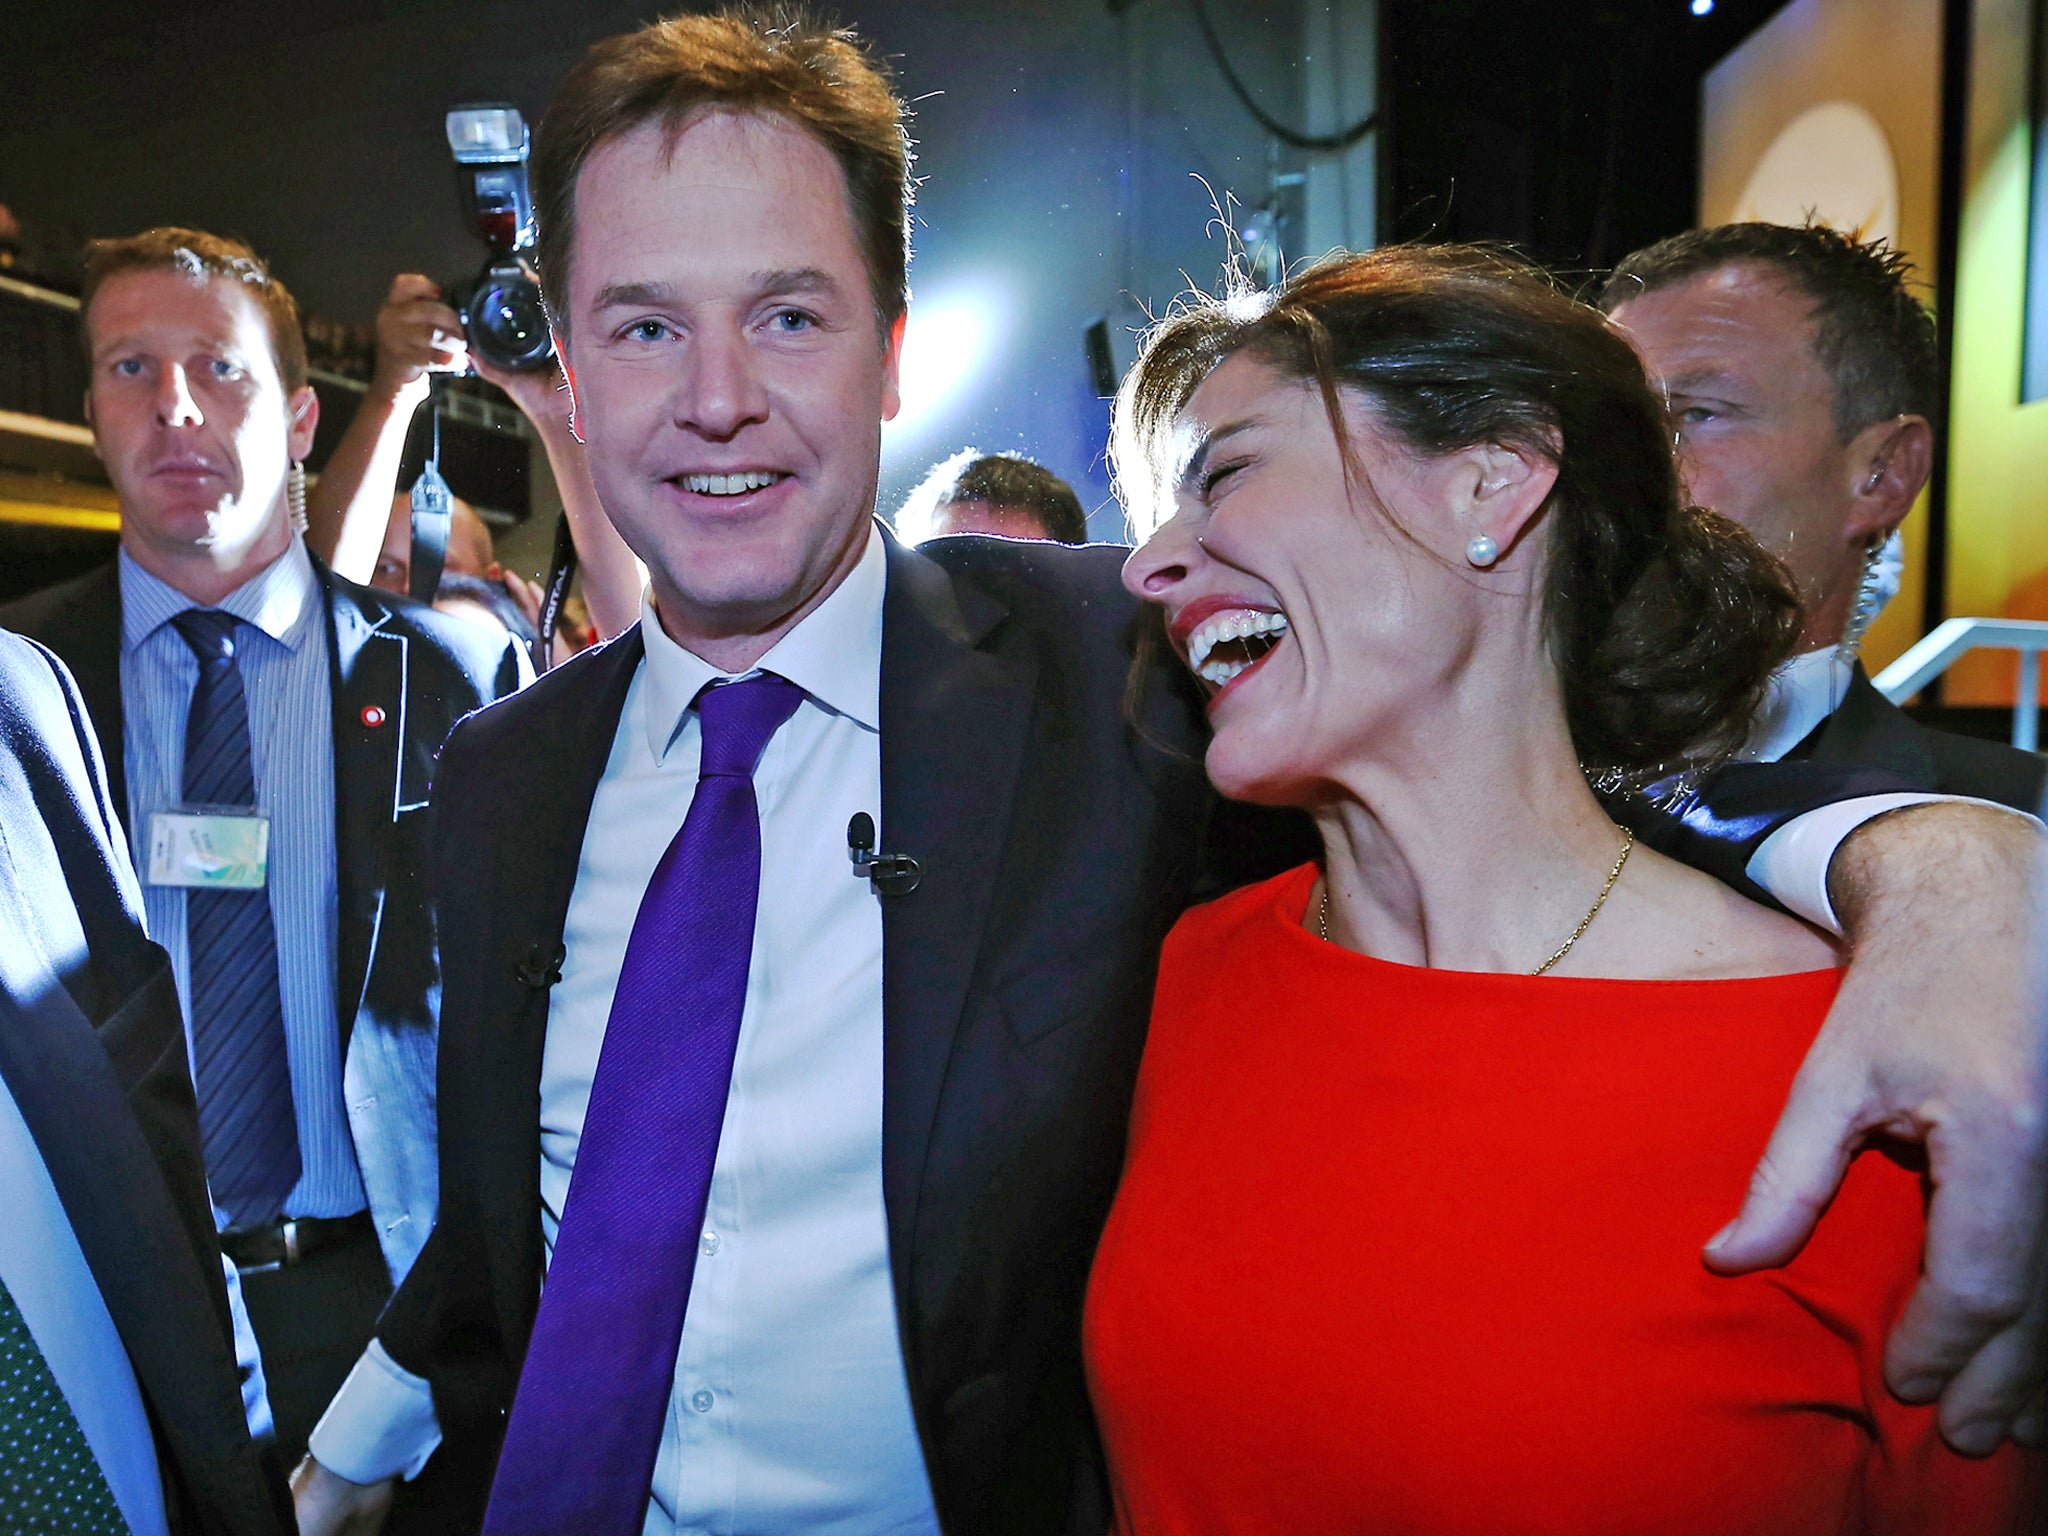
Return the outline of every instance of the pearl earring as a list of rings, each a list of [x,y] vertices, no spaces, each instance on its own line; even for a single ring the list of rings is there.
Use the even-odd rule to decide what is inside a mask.
[[[1474,536],[1468,543],[1465,553],[1469,563],[1476,568],[1484,568],[1492,566],[1499,557],[1499,549],[1494,539],[1484,533]]]

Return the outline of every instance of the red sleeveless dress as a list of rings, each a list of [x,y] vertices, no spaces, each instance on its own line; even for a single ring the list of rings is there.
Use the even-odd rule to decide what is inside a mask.
[[[1924,1232],[1919,1176],[1876,1152],[1860,1156],[1808,1249],[1786,1269],[1732,1279],[1705,1270],[1700,1245],[1731,1216],[1839,980],[1834,972],[1703,982],[1624,981],[1443,972],[1380,962],[1320,941],[1299,927],[1316,871],[1306,867],[1186,914],[1167,941],[1121,1187],[1094,1265],[1084,1325],[1089,1373],[1126,1536],[1235,1532],[1409,1536],[1796,1536],[1847,1531],[1965,1536],[2022,1529],[2041,1461],[2012,1451],[1970,1462],[1940,1445],[1932,1410],[1897,1403],[1879,1377],[1884,1336],[1914,1285]]]

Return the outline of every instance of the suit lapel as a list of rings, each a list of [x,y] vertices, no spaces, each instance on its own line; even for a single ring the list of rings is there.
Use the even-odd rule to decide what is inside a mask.
[[[406,728],[408,639],[381,628],[386,614],[371,612],[336,587],[330,573],[316,561],[326,613],[333,723],[337,904],[337,1016],[344,1055],[372,962],[388,882],[387,863],[395,814],[407,804],[400,766]]]
[[[123,712],[120,673],[122,626],[118,565],[111,563],[81,580],[70,601],[52,614],[40,638],[65,661],[75,680],[100,744],[113,808],[125,830],[129,815],[123,746]]]
[[[881,673],[882,848],[917,858],[923,873],[916,891],[884,899],[884,1051],[883,1171],[892,1264],[900,1307],[908,1308],[910,1263],[919,1191],[944,1077],[981,947],[983,931],[1008,838],[1012,805],[1031,724],[1035,667],[977,649],[1006,615],[1000,603],[890,540]]]
[[[1840,763],[1882,770],[1930,788],[1938,782],[1938,769],[1924,734],[1907,715],[1878,692],[1858,662],[1840,706],[1791,755],[1822,763]]]
[[[528,740],[486,762],[481,780],[464,785],[465,800],[490,809],[492,827],[472,827],[460,809],[450,813],[494,851],[490,893],[474,928],[460,942],[483,946],[476,1007],[465,1014],[464,1066],[478,1076],[475,1169],[501,1326],[522,1352],[532,1329],[540,1286],[539,1130],[536,1113],[550,999],[549,968],[556,967],[592,804],[613,745],[629,687],[644,653],[638,626],[536,686],[562,688],[545,717],[544,740]],[[514,836],[497,835],[506,824],[519,828]],[[443,1035],[444,1063],[451,1042]]]

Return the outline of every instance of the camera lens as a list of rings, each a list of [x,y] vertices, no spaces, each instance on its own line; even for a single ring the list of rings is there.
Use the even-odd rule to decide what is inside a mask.
[[[470,347],[498,367],[518,371],[537,370],[546,366],[553,353],[539,287],[524,264],[504,265],[494,263],[481,274],[462,314]]]

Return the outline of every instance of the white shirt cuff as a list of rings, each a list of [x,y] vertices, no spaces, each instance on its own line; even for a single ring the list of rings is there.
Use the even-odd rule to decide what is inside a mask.
[[[2026,814],[1997,803],[1969,797],[1917,792],[1898,792],[1847,799],[1803,814],[1777,829],[1756,849],[1746,867],[1748,877],[1794,913],[1840,937],[1843,931],[1828,894],[1828,876],[1833,856],[1848,836],[1872,819],[1895,810],[1928,803],[1943,802],[1984,805],[2016,815]]]
[[[374,1338],[335,1396],[309,1438],[309,1451],[324,1468],[353,1483],[370,1484],[401,1476],[408,1480],[418,1475],[442,1439],[428,1382],[397,1365]]]

